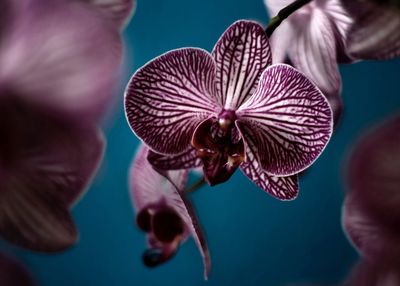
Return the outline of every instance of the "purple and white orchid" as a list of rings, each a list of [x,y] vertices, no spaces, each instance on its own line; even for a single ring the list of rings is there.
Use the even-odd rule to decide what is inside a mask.
[[[0,143],[0,236],[15,244],[32,250],[50,252],[63,250],[76,242],[78,234],[69,211],[84,193],[102,158],[104,143],[103,137],[97,126],[98,121],[113,98],[114,81],[117,77],[121,58],[121,48],[120,25],[105,15],[105,6],[101,11],[87,1],[43,0],[22,0],[18,1],[2,0],[0,6],[1,25],[7,20],[7,30],[0,26],[0,132],[2,136]]]
[[[337,122],[342,112],[342,100],[340,95],[342,87],[340,73],[337,63],[348,63],[354,60],[363,59],[390,59],[400,55],[400,13],[398,9],[360,0],[314,0],[289,16],[277,29],[271,37],[271,43],[274,63],[280,63],[285,61],[287,56],[294,66],[304,73],[309,78],[324,92],[330,103],[334,114],[335,122]],[[277,15],[280,10],[293,2],[293,0],[264,0],[271,16]]]
[[[298,10],[286,19],[277,29],[271,37],[271,44],[274,63],[278,63],[285,62],[287,56],[296,68],[300,70],[316,84],[328,98],[334,113],[335,123],[339,118],[342,111],[342,105],[341,92],[342,84],[337,62],[349,61],[345,50],[346,40],[346,36],[352,21],[350,17],[342,6],[339,0],[315,0]],[[280,10],[294,1],[292,0],[264,0],[271,16],[277,15]]]
[[[275,197],[284,200],[293,199],[298,193],[297,174],[311,165],[320,155],[330,138],[332,131],[332,112],[328,102],[319,89],[301,73],[286,64],[272,65],[271,52],[268,39],[263,29],[259,24],[249,21],[237,21],[227,29],[216,44],[211,54],[203,50],[194,48],[184,48],[169,52],[151,61],[134,74],[127,87],[125,97],[126,116],[133,131],[156,153],[152,164],[160,163],[156,168],[167,169],[176,169],[197,167],[202,164],[206,181],[211,185],[226,181],[238,167],[256,184]]]
[[[206,280],[210,269],[210,256],[206,242],[190,202],[185,198],[183,192],[188,176],[188,170],[168,171],[165,177],[159,174],[152,166],[147,159],[149,148],[142,145],[137,152],[130,171],[130,185],[131,195],[136,213],[136,220],[140,229],[147,233],[148,244],[150,248],[146,250],[143,256],[143,260],[146,265],[150,267],[156,266],[170,259],[176,252],[181,244],[190,236],[192,236],[201,253],[204,263],[204,273]]]
[[[400,56],[400,7],[394,3],[383,3],[386,1],[380,1],[342,0],[343,6],[352,18],[353,22],[349,30],[347,41],[347,51],[350,56],[357,59],[385,60],[394,58]]]

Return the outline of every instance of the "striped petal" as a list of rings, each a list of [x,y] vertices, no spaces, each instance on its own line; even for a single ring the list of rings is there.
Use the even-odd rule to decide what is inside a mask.
[[[167,154],[180,154],[189,148],[191,139],[196,126],[206,118],[220,110],[214,97],[215,91],[215,64],[211,56],[205,51],[198,49],[182,49],[169,52],[151,61],[135,73],[129,83],[125,95],[125,105],[126,115],[133,132],[156,152]]]
[[[380,60],[391,59],[400,56],[400,10],[382,5],[370,3],[365,1],[343,1],[343,4],[354,19],[354,22],[350,29],[348,38],[347,47],[350,55],[357,59],[367,59]]]
[[[104,15],[110,19],[120,27],[123,27],[128,21],[134,10],[136,4],[136,0],[80,0],[86,2],[87,2],[99,9]]]
[[[0,141],[0,235],[9,241],[13,243],[32,250],[50,252],[62,250],[74,244],[77,238],[77,231],[70,215],[70,208],[84,192],[94,173],[97,168],[102,155],[103,145],[103,140],[96,128],[86,129],[77,129],[41,115],[33,114],[20,106],[15,110],[7,109],[2,105],[2,110],[0,127],[1,135],[8,139]]]
[[[243,173],[252,181],[259,187],[272,196],[280,200],[293,200],[297,197],[298,193],[298,176],[296,175],[291,176],[287,177],[279,177],[271,176],[264,171],[261,166],[254,154],[255,146],[250,143],[246,146],[246,161],[242,163],[240,167]]]
[[[216,63],[216,83],[218,102],[226,109],[236,110],[242,103],[246,101],[255,90],[260,76],[264,69],[272,63],[271,51],[268,40],[263,28],[257,23],[248,21],[237,21],[226,30],[214,47],[212,54]]]
[[[137,214],[143,209],[149,206],[168,207],[173,208],[181,218],[185,224],[184,240],[190,235],[194,238],[195,242],[198,247],[203,259],[205,270],[205,277],[207,277],[210,267],[210,258],[208,248],[203,234],[190,202],[184,196],[183,192],[188,176],[188,170],[168,171],[168,178],[161,175],[153,168],[147,159],[149,149],[142,144],[133,162],[130,172],[130,187],[133,204]]]
[[[341,105],[340,92],[341,94],[341,79],[337,63],[337,55],[336,30],[331,21],[322,9],[314,8],[309,14],[297,16],[292,26],[294,30],[291,48],[289,50],[289,56],[295,67],[302,72],[317,85],[328,99],[335,114],[337,114],[335,121],[337,120],[340,113]]]
[[[201,160],[198,156],[197,158],[196,149],[192,148],[192,147],[182,153],[177,155],[172,155],[168,156],[156,153],[150,150],[148,153],[148,160],[153,167],[160,170],[169,170],[190,169],[200,167],[202,164]]]
[[[332,131],[332,112],[326,99],[316,86],[309,81],[305,76],[290,66],[281,64],[268,67],[263,74],[256,92],[237,112],[238,118],[238,124],[248,145],[254,145],[254,155],[260,163],[262,169],[271,175],[280,176],[288,176],[300,172],[312,164],[322,152],[330,138]]]

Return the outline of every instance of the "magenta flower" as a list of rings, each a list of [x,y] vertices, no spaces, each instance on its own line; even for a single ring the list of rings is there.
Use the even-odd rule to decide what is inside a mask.
[[[400,9],[394,5],[390,5],[384,1],[378,0],[374,1],[346,0],[342,0],[343,5],[351,16],[354,21],[350,28],[347,43],[348,54],[357,59],[369,59],[382,60],[395,58],[400,56]]]
[[[348,177],[350,192],[346,199],[343,209],[343,226],[350,239],[363,256],[375,260],[381,257],[393,257],[398,260],[400,256],[400,235],[398,227],[400,223],[400,136],[398,131],[400,127],[400,116],[396,116],[371,132],[358,143],[350,158],[348,170]]]
[[[293,199],[298,193],[297,173],[305,169],[313,163],[324,149],[331,135],[332,129],[332,114],[329,104],[319,89],[302,74],[290,66],[282,64],[272,65],[271,53],[267,37],[259,24],[247,21],[238,21],[228,28],[218,41],[211,54],[201,49],[187,48],[171,51],[151,61],[134,74],[126,90],[125,101],[126,116],[132,129],[151,149],[160,154],[172,156],[172,160],[163,160],[159,168],[169,169],[197,167],[200,158],[206,180],[212,185],[226,181],[238,167],[255,183],[269,193],[280,199]]]
[[[105,7],[101,8],[82,1],[46,0],[22,0],[18,1],[2,0],[0,6],[0,131],[3,139],[0,144],[0,235],[12,243],[37,251],[60,251],[76,243],[78,235],[70,214],[70,209],[84,193],[100,162],[104,146],[103,137],[96,126],[100,117],[111,100],[114,87],[114,81],[117,77],[121,55],[120,24],[110,20],[106,13]]]
[[[190,236],[192,236],[203,258],[205,270],[204,274],[206,279],[210,268],[210,258],[208,248],[205,239],[193,210],[189,201],[184,198],[183,193],[188,175],[188,170],[168,171],[165,177],[156,172],[147,160],[148,148],[142,145],[139,149],[133,162],[130,172],[130,183],[131,195],[136,213],[136,220],[140,229],[147,233],[147,237],[149,249],[144,252],[143,261],[147,266],[152,267],[159,265],[170,259],[176,252],[181,244]]]

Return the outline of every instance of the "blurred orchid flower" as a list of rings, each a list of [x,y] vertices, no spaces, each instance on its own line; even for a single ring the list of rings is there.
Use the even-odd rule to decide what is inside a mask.
[[[27,270],[20,263],[13,259],[3,253],[0,253],[0,285],[5,286],[32,286],[36,284],[33,282],[31,277]]]
[[[206,280],[210,269],[210,258],[208,248],[203,234],[191,205],[189,201],[184,197],[183,192],[188,176],[188,170],[169,171],[166,177],[159,174],[150,164],[147,160],[148,148],[142,145],[139,149],[133,162],[130,172],[130,183],[131,195],[136,213],[136,220],[140,229],[147,233],[147,239],[150,248],[144,252],[143,259],[144,263],[150,267],[155,267],[168,260],[175,254],[181,244],[190,236],[192,236],[202,255],[205,269],[204,273]]]
[[[363,256],[372,259],[382,256],[400,257],[400,234],[399,230],[400,220],[400,136],[398,131],[400,127],[400,116],[396,116],[368,134],[358,143],[350,158],[348,177],[350,192],[347,197],[343,209],[343,227],[350,239]]]
[[[13,243],[32,250],[49,252],[62,250],[74,244],[78,235],[70,214],[70,209],[77,200],[81,197],[98,166],[102,156],[104,143],[101,134],[96,127],[84,127],[80,128],[63,123],[41,113],[12,97],[0,99],[0,131],[3,137],[0,143],[0,235],[4,238]]]
[[[351,26],[348,34],[347,45],[348,53],[353,57],[359,59],[367,59],[382,60],[395,58],[400,56],[400,10],[399,1],[387,1],[377,0],[373,1],[349,0],[342,0],[343,5],[354,20]]]
[[[280,64],[271,66],[271,53],[267,37],[262,27],[258,23],[247,21],[238,21],[227,29],[216,44],[211,54],[201,49],[187,48],[171,51],[151,61],[134,74],[127,87],[125,97],[126,116],[133,131],[154,151],[163,155],[173,155],[169,166],[164,165],[165,169],[186,168],[195,161],[193,156],[201,159],[206,180],[212,185],[226,181],[239,166],[248,177],[267,192],[280,199],[293,199],[298,193],[297,174],[312,164],[322,152],[330,138],[332,131],[332,112],[326,99],[317,87],[302,74],[288,65]]]
[[[106,109],[114,99],[113,95],[118,81],[119,71],[122,54],[122,45],[119,25],[117,25],[97,9],[100,5],[102,11],[106,9],[101,1],[77,0],[73,1],[57,0],[26,0],[16,1],[4,0],[8,7],[9,28],[0,34],[0,86],[12,91],[13,95],[42,108],[47,112],[53,112],[55,116],[73,121],[80,125],[96,121],[103,116]],[[126,7],[130,14],[131,5]],[[114,0],[117,4],[123,0]],[[110,1],[110,10],[112,6]]]
[[[117,78],[121,53],[120,27],[93,6],[79,1],[49,0],[24,0],[18,1],[2,0],[0,6],[0,24],[4,25],[3,16],[7,19],[7,30],[0,26],[0,131],[3,136],[0,145],[0,235],[11,242],[32,250],[49,252],[62,250],[74,244],[78,235],[70,214],[71,207],[82,195],[98,167],[103,153],[104,141],[101,133],[96,126],[106,107],[112,99],[115,79]]]
[[[315,0],[301,8],[285,20],[277,29],[271,37],[271,44],[273,55],[273,63],[280,63],[285,62],[287,55],[294,66],[304,73],[308,77],[319,87],[326,96],[330,103],[334,114],[335,124],[338,120],[342,111],[342,100],[340,95],[342,86],[341,79],[337,63],[349,60],[344,48],[346,36],[352,21],[350,17],[342,6],[339,0]],[[271,16],[277,15],[280,10],[293,2],[293,0],[264,0],[269,10]]]

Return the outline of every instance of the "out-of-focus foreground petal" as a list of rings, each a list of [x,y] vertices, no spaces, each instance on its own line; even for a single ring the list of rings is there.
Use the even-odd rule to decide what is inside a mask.
[[[282,64],[277,64],[266,69],[262,75],[256,92],[237,112],[238,118],[237,123],[247,144],[255,146],[254,155],[257,156],[263,170],[271,175],[280,176],[288,176],[300,172],[312,164],[319,156],[327,144],[332,134],[332,111],[326,99],[317,87],[302,74],[290,66]]]
[[[5,34],[6,40],[0,46],[0,87],[6,86],[14,91],[14,95],[25,101],[33,103],[44,109],[49,110],[59,117],[70,120],[74,120],[81,125],[99,118],[110,103],[118,76],[122,52],[121,38],[118,30],[95,9],[89,5],[75,1],[51,0],[20,0],[12,4],[15,20]]]
[[[97,168],[103,152],[103,138],[95,127],[79,129],[59,122],[53,118],[44,115],[16,101],[9,100],[0,104],[0,131],[2,135],[0,146],[0,235],[9,241],[13,243],[32,250],[49,252],[62,250],[74,244],[77,238],[77,233],[69,212],[72,205],[83,193]]]
[[[144,144],[139,149],[132,164],[129,177],[130,183],[131,196],[136,214],[140,214],[144,210],[149,207],[156,210],[160,210],[168,208],[172,208],[178,214],[185,224],[185,230],[181,241],[184,241],[189,235],[193,236],[195,242],[199,249],[204,261],[205,273],[205,278],[207,278],[210,268],[210,258],[207,245],[199,224],[190,202],[185,198],[183,193],[188,175],[188,170],[169,171],[166,177],[159,174],[151,165],[147,159],[149,150]],[[152,245],[151,236],[149,236],[149,244]]]
[[[120,27],[122,27],[128,22],[131,15],[133,14],[135,5],[136,5],[136,0],[79,0],[82,1],[87,2],[94,6],[99,8],[103,13]]]
[[[0,285],[5,286],[33,286],[34,284],[31,277],[25,268],[21,264],[2,253],[0,253]]]
[[[374,216],[390,225],[400,225],[400,121],[400,115],[397,115],[376,127],[363,137],[355,147],[349,159],[348,174],[347,178],[350,190],[363,201],[370,212],[374,213]]]
[[[188,48],[171,51],[153,60],[137,71],[130,80],[125,95],[125,106],[126,116],[133,131],[148,145],[157,152],[168,154],[180,154],[189,148],[194,130],[201,121],[218,112],[219,108],[215,96],[215,63],[210,54],[204,50],[192,48]]]
[[[385,5],[382,3],[378,4],[371,1],[349,0],[342,0],[343,5],[354,19],[354,22],[349,32],[347,47],[349,54],[356,59],[369,59],[380,60],[389,59],[400,56],[400,9],[387,4]]]
[[[216,85],[218,101],[225,109],[235,110],[253,94],[256,89],[261,73],[272,63],[271,52],[268,39],[263,28],[257,22],[245,21],[241,20],[234,23],[227,29],[218,41],[215,46],[212,53],[216,63]]]

